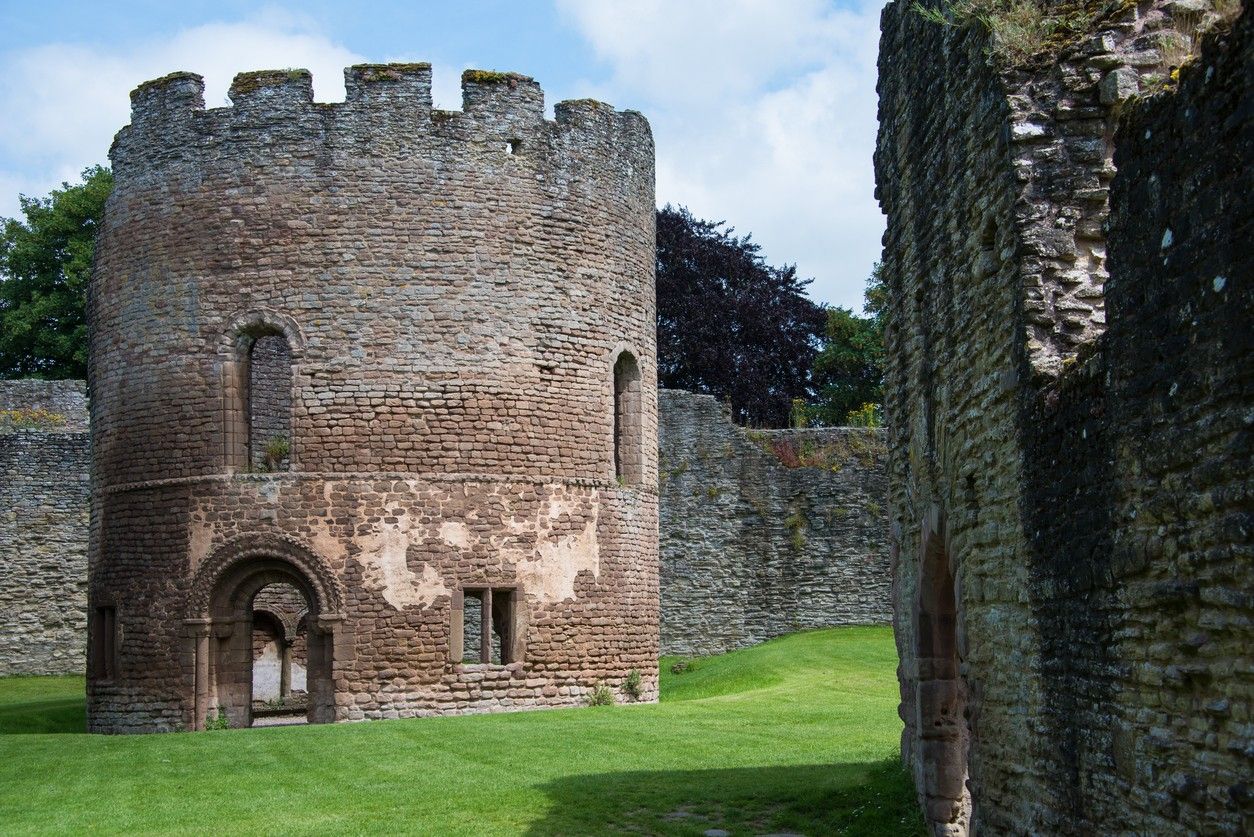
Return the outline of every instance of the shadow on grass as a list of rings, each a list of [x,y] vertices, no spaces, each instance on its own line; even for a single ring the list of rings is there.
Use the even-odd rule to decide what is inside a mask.
[[[925,831],[909,775],[895,758],[881,762],[666,772],[627,772],[567,777],[542,786],[552,804],[548,817],[533,824],[527,834],[534,836],[595,834],[700,835],[714,828],[736,835],[789,834],[822,835],[925,835]]]
[[[13,734],[86,733],[85,699],[80,697],[61,697],[0,704],[0,735]]]

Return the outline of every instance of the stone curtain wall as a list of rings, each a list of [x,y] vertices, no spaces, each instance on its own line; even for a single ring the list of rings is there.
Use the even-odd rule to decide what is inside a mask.
[[[89,457],[85,387],[83,381],[20,381],[0,381],[0,411],[43,409],[63,419],[35,429],[7,429],[0,424],[0,676],[23,674],[83,674],[85,663]]]
[[[752,431],[737,427],[714,397],[664,389],[659,396],[660,431],[661,645],[665,654],[711,654],[753,644],[795,630],[841,625],[885,623],[891,620],[891,576],[887,546],[885,453],[881,431],[848,428],[792,431]],[[788,468],[771,448],[779,449],[786,459],[798,453],[811,458],[827,457],[822,466]]]
[[[132,93],[132,122],[119,133],[110,153],[115,179],[100,236],[90,299],[93,457],[96,477],[91,577],[92,607],[114,607],[120,631],[115,675],[88,678],[88,714],[94,731],[159,730],[200,725],[209,711],[224,707],[233,725],[248,723],[246,645],[230,628],[253,585],[288,580],[310,593],[309,719],[317,722],[579,704],[600,682],[617,688],[634,668],[643,673],[645,699],[657,697],[657,515],[653,143],[644,117],[589,100],[559,103],[549,121],[539,85],[522,75],[472,71],[463,74],[463,111],[433,110],[430,67],[422,63],[349,67],[346,102],[315,105],[307,71],[243,73],[232,83],[230,107],[204,109],[201,78],[182,72],[142,85]],[[283,335],[290,363],[290,457],[277,473],[257,473],[242,454],[249,379],[246,346],[264,335]],[[464,588],[514,589],[521,660],[503,666],[462,666],[455,644]],[[614,368],[625,351],[640,364],[638,483],[619,485],[614,462]],[[276,403],[253,401],[266,425]]]
[[[881,129],[876,158],[879,196],[889,219],[883,263],[893,302],[887,325],[890,505],[895,545],[895,626],[901,658],[903,746],[934,833],[1176,833],[1245,833],[1251,828],[1249,699],[1254,691],[1250,495],[1253,307],[1249,286],[1252,216],[1247,174],[1251,168],[1250,22],[1243,17],[1233,34],[1215,36],[1181,73],[1179,90],[1132,104],[1130,94],[1153,91],[1168,74],[1160,48],[1201,17],[1197,4],[1155,3],[1124,8],[1063,54],[1058,65],[1002,71],[987,60],[987,38],[975,28],[936,27],[898,0],[884,11],[880,63]]]
[[[714,398],[678,391],[661,391],[659,401],[661,458],[665,463],[661,494],[662,653],[707,655],[754,643],[794,630],[838,625],[883,623],[891,620],[889,571],[885,532],[885,487],[882,433],[855,429],[749,432],[735,426]],[[40,564],[37,577],[12,591],[17,614],[33,596],[47,596],[49,614],[74,613],[74,653],[66,657],[73,672],[82,671],[85,602],[87,486],[86,438],[81,432],[61,435],[81,446],[78,462],[61,462],[65,444],[48,434],[24,434],[43,444],[25,448],[18,475],[40,505],[64,503],[57,497],[69,485],[77,502],[77,526],[63,528],[60,517],[25,522],[22,535],[34,553],[56,548],[78,557],[77,565]],[[836,446],[840,460],[823,467],[787,468],[769,448],[783,442],[785,451],[826,450]],[[59,382],[55,385],[79,397],[78,411],[67,413],[76,428],[87,424],[82,382]],[[0,403],[67,404],[26,395],[13,399],[14,387],[2,386]],[[271,587],[259,592],[255,607],[267,606],[277,589],[295,595],[292,587]],[[0,656],[1,665],[18,665],[25,642]],[[465,637],[478,637],[478,614],[467,609]],[[298,597],[283,603],[286,611],[305,611],[305,602]],[[34,481],[40,473],[57,474],[56,480]],[[28,388],[35,382],[12,382]]]

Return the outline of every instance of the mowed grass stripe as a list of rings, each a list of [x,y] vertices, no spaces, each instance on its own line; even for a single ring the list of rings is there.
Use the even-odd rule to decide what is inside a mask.
[[[671,674],[672,659],[663,660],[661,704],[374,722],[360,724],[116,737],[51,732],[82,728],[82,678],[13,678],[0,681],[0,760],[0,833],[304,834],[634,834],[697,835],[716,827],[740,835],[786,830],[809,834],[923,834],[909,782],[895,762],[900,731],[892,635],[888,628],[842,628],[791,635],[753,648],[704,659],[683,674]]]

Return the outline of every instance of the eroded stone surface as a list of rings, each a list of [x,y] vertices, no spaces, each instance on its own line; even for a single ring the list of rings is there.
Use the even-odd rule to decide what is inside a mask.
[[[1228,34],[1215,35],[1181,72],[1179,90],[1127,105],[1133,76],[1142,92],[1166,79],[1160,36],[1178,34],[1174,17],[1198,12],[1169,2],[1124,7],[1044,69],[1007,71],[989,65],[979,31],[930,25],[898,0],[883,15],[877,189],[889,218],[883,262],[892,301],[887,328],[890,512],[895,534],[895,627],[901,659],[903,746],[934,833],[1176,833],[1241,833],[1249,830],[1250,697],[1254,689],[1248,651],[1254,644],[1249,512],[1254,369],[1250,365],[1254,294],[1226,280],[1251,274],[1249,173],[1252,163],[1249,14]]]

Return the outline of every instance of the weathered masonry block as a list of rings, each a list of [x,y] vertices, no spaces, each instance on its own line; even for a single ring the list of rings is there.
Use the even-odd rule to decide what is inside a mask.
[[[658,602],[653,145],[644,117],[590,101],[558,103],[555,121],[545,120],[541,89],[526,76],[470,71],[463,76],[464,111],[432,110],[427,64],[349,67],[345,103],[314,104],[307,71],[242,73],[231,86],[232,107],[204,110],[201,78],[182,72],[143,84],[132,93],[132,122],[118,134],[110,154],[116,182],[99,239],[90,308],[94,492],[90,549],[89,726],[98,732],[192,729],[223,713],[233,726],[252,721],[253,659],[265,657],[266,635],[254,633],[254,597],[273,584],[296,589],[304,599],[303,669],[310,722],[575,705],[600,683],[617,689],[634,669],[643,676],[644,699],[656,698]],[[465,661],[463,606],[488,589],[499,605],[481,623],[485,645],[508,638],[508,659]]]
[[[23,674],[81,674],[84,669],[87,569],[87,531],[89,502],[87,408],[83,381],[0,381],[0,676]]]
[[[1198,26],[1214,16],[1206,4],[1175,1],[1122,4],[1052,61],[1013,68],[988,59],[988,37],[975,27],[938,27],[898,0],[884,9],[880,65],[880,132],[876,161],[879,197],[888,217],[883,264],[892,302],[887,324],[890,512],[894,536],[895,627],[901,660],[903,749],[934,834],[1250,833],[1253,826],[1251,697],[1254,693],[1254,523],[1249,477],[1254,467],[1254,250],[1250,171],[1254,171],[1254,27],[1247,10],[1194,41]],[[1171,85],[1170,43],[1194,52]]]
[[[726,409],[711,396],[662,389],[659,396],[661,580],[661,648],[665,654],[711,654],[746,646],[792,631],[840,625],[883,624],[891,620],[891,572],[887,544],[885,454],[882,431],[853,428],[755,431],[734,426]]]

